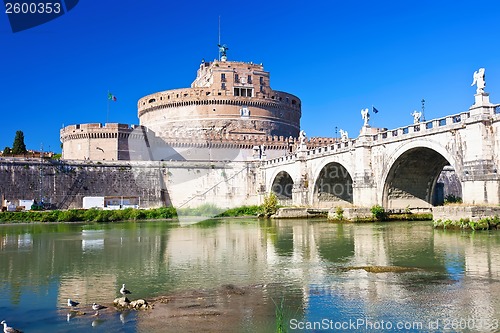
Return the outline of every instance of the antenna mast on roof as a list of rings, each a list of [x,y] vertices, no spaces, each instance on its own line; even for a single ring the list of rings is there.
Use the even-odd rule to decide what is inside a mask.
[[[220,16],[219,14],[218,29],[218,37],[219,55],[218,59],[220,62],[221,58],[221,51],[220,47],[221,43],[221,39],[220,34],[221,36],[220,29]]]

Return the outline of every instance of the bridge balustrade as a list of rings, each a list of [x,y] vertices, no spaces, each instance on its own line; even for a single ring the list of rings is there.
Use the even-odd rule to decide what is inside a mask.
[[[461,112],[463,113],[448,116],[443,118],[434,119],[429,121],[425,121],[418,124],[414,124],[391,130],[378,133],[372,136],[372,140],[376,141],[396,137],[402,135],[419,132],[454,124],[461,123],[471,116],[469,112]],[[500,106],[498,106],[498,110],[496,112],[500,113]]]
[[[415,133],[447,126],[462,123],[471,116],[469,112],[462,112],[462,113],[451,115],[445,117],[422,122],[423,123],[414,124],[378,133],[371,136],[373,142],[405,135],[408,134]],[[306,156],[321,155],[325,155],[331,152],[340,152],[355,145],[356,141],[355,139],[351,139],[345,142],[335,142],[325,146],[312,148],[306,151]],[[267,165],[283,162],[290,161],[297,159],[297,154],[295,153],[263,162]],[[495,107],[495,113],[500,114],[500,105]]]

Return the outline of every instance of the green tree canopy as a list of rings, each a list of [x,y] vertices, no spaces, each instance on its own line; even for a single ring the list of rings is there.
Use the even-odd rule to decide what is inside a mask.
[[[27,152],[26,146],[24,142],[24,135],[22,131],[18,130],[16,133],[12,149],[12,154],[23,154]]]
[[[11,154],[11,150],[10,147],[5,147],[3,151],[3,155],[6,155]]]

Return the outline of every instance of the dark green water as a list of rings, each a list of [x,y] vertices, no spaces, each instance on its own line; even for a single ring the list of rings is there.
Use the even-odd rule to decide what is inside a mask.
[[[234,332],[272,331],[274,326],[274,301],[283,299],[285,322],[288,332],[389,332],[498,332],[500,313],[500,232],[462,232],[434,230],[428,222],[372,224],[335,224],[324,221],[299,220],[289,221],[259,221],[252,219],[209,220],[184,227],[174,221],[104,224],[0,225],[0,314],[7,323],[26,332],[122,332],[145,332],[143,316],[134,312],[123,314],[108,309],[98,319],[89,315],[67,319],[67,297],[82,302],[81,308],[88,312],[93,302],[108,304],[117,296],[122,283],[132,290],[134,298],[149,298],[187,290],[218,288],[226,283],[241,286],[266,285],[260,301],[271,309],[265,316],[249,308],[234,327]],[[362,269],[348,270],[358,266],[397,266],[417,268],[406,272],[370,273]]]

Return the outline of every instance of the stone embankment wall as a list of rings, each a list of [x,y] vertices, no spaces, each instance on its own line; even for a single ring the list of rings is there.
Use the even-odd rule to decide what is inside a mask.
[[[34,199],[38,201],[42,198],[58,209],[81,208],[84,196],[136,196],[140,198],[140,207],[147,208],[172,205],[176,207],[195,207],[205,203],[212,203],[220,207],[233,207],[245,204],[257,204],[259,200],[256,189],[256,174],[252,163],[240,163],[206,162],[202,163],[190,162],[130,162],[60,161],[33,159],[0,159],[0,195],[4,195],[6,199],[17,204],[19,199]]]
[[[478,206],[444,205],[446,206],[434,207],[432,210],[433,216],[433,220],[436,221],[440,220],[444,221],[445,220],[458,221],[461,219],[468,219],[472,221],[477,221],[483,218],[491,218],[495,216],[500,216],[500,207],[494,206]]]

